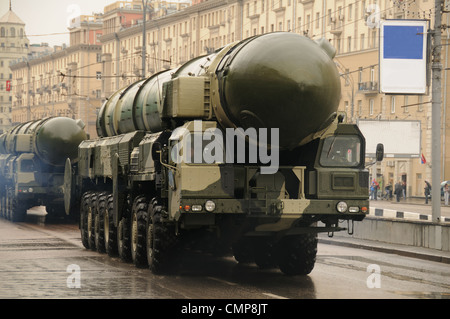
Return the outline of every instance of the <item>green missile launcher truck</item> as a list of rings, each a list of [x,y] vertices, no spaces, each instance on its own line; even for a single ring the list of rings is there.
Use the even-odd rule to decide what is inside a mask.
[[[153,272],[164,272],[174,265],[179,247],[189,242],[213,252],[232,252],[238,262],[254,262],[260,267],[278,267],[283,273],[294,275],[310,273],[314,266],[317,248],[317,233],[340,231],[339,221],[361,221],[368,212],[368,172],[365,168],[365,139],[356,125],[345,123],[345,116],[337,111],[341,94],[339,75],[333,62],[334,50],[327,41],[316,41],[291,33],[278,32],[256,36],[227,46],[211,54],[193,59],[176,69],[160,72],[116,92],[103,104],[97,119],[98,139],[82,141],[79,147],[79,163],[75,170],[70,160],[66,162],[65,183],[66,212],[79,205],[81,238],[85,247],[133,261],[138,266],[149,266]]]
[[[20,222],[25,220],[28,208],[41,205],[45,206],[49,217],[65,216],[63,187],[65,162],[68,157],[75,163],[78,155],[78,145],[88,137],[83,129],[84,123],[65,117],[51,117],[45,119],[27,122],[16,126],[0,136],[0,215],[5,218],[14,222]]]

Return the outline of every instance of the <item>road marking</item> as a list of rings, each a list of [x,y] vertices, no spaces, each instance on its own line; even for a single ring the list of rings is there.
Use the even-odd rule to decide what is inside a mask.
[[[213,277],[206,277],[209,279],[219,282],[224,283],[228,285],[235,286],[239,284],[227,281]]]
[[[263,295],[267,295],[266,296],[278,299],[290,299],[286,297],[285,297],[270,293],[263,293]]]

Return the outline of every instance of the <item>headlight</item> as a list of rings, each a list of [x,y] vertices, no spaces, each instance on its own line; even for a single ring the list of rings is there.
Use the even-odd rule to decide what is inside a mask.
[[[191,207],[193,212],[198,212],[202,210],[202,206],[200,205],[192,205],[192,207]]]
[[[349,206],[349,212],[352,213],[358,213],[360,211],[359,207],[355,206],[351,206],[350,208]]]
[[[214,210],[216,206],[214,202],[210,200],[208,200],[207,202],[206,200],[205,206],[205,210],[209,212],[215,211]]]
[[[338,212],[343,213],[347,211],[347,207],[348,207],[346,202],[345,202],[342,201],[337,204],[336,208]]]

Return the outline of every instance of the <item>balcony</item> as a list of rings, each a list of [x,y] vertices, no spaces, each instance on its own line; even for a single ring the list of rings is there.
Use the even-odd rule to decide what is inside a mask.
[[[359,82],[358,85],[358,92],[361,93],[368,95],[373,94],[377,94],[379,93],[378,86],[378,82],[373,81],[370,81],[366,82]]]

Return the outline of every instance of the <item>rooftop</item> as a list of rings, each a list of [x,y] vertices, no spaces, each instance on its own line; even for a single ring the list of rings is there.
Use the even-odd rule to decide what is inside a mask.
[[[25,25],[25,24],[12,10],[10,5],[10,8],[8,12],[0,18],[0,23],[16,24],[20,24]]]

